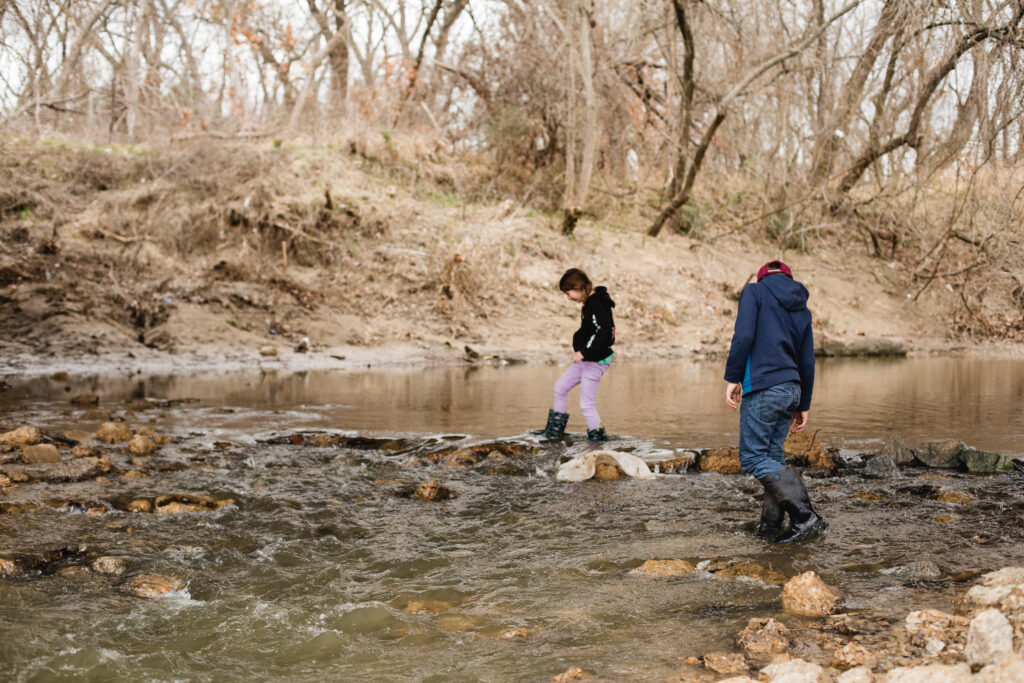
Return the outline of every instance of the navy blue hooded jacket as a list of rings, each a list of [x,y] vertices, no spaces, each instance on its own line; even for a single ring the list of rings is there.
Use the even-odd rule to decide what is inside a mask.
[[[804,285],[781,273],[767,275],[760,282],[748,284],[741,293],[733,337],[726,366],[725,381],[741,384],[744,394],[764,389],[793,379],[801,383],[801,400],[796,410],[809,410],[813,388],[815,363],[814,358],[811,314],[806,305],[809,295]]]

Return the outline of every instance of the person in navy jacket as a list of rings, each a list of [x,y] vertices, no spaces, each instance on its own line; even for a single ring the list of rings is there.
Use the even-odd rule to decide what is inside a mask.
[[[813,389],[815,364],[811,314],[806,305],[809,295],[804,285],[793,279],[791,269],[780,261],[770,261],[760,268],[755,282],[746,286],[741,294],[724,378],[727,382],[726,401],[733,410],[740,408],[739,454],[742,469],[758,479],[764,488],[761,518],[756,534],[777,542],[788,542],[807,538],[825,531],[828,525],[813,508],[799,472],[785,465],[783,445],[791,426],[793,434],[802,431],[807,425]],[[789,528],[779,536],[785,514],[789,515]]]

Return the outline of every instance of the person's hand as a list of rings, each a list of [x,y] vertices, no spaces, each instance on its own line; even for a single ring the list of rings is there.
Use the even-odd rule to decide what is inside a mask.
[[[573,357],[573,364],[579,363],[583,360],[583,356],[581,352],[577,351],[575,351]]]
[[[727,384],[726,391],[726,400],[729,406],[735,411],[742,399],[742,388],[740,384],[731,382]]]
[[[809,410],[795,412],[791,422],[791,433],[799,433],[806,427],[809,415]]]

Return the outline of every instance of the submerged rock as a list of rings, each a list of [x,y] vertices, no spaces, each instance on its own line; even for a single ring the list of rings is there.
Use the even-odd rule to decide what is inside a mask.
[[[164,594],[182,589],[185,585],[181,580],[170,576],[155,574],[139,574],[128,579],[122,587],[125,592],[143,598],[154,598]]]
[[[782,573],[777,571],[752,562],[739,562],[714,571],[715,577],[728,578],[735,578],[744,577],[761,580],[764,583],[772,585],[782,585],[786,583],[787,577]]]
[[[684,560],[675,559],[677,560],[648,560],[642,565],[630,571],[630,574],[645,574],[655,576],[681,576],[695,573],[693,565]]]
[[[808,571],[790,580],[784,585],[782,595],[782,605],[785,610],[799,614],[810,616],[823,616],[832,614],[838,611],[844,598],[843,593],[823,582],[814,571]]]
[[[102,556],[93,560],[90,565],[93,571],[104,574],[117,575],[123,574],[127,567],[125,560],[121,558],[112,556]]]
[[[18,564],[13,560],[6,558],[0,557],[0,576],[11,575],[18,572]]]
[[[22,447],[22,462],[29,464],[37,464],[58,463],[61,461],[61,457],[56,447],[51,444],[36,444]]]
[[[740,653],[720,653],[709,653],[704,655],[703,660],[705,667],[720,674],[744,673],[750,669],[747,663],[744,655]]]
[[[552,677],[552,683],[564,683],[571,681],[585,680],[589,677],[583,669],[578,667],[573,667],[562,673]]]
[[[752,654],[768,654],[782,652],[789,648],[790,642],[788,635],[788,629],[781,623],[772,618],[751,618],[745,628],[737,635],[736,642],[738,646],[746,652]]]
[[[106,459],[91,457],[83,457],[59,464],[46,472],[44,476],[44,480],[56,482],[75,482],[93,478],[110,471],[111,465]]]
[[[451,491],[436,481],[430,481],[418,485],[411,496],[416,499],[426,501],[439,501],[451,498],[453,495]]]
[[[958,455],[968,471],[977,474],[992,474],[1009,472],[1013,470],[1013,461],[1010,457],[997,453],[980,451],[973,449],[965,449]]]
[[[966,447],[964,443],[954,440],[927,442],[918,445],[913,451],[915,458],[924,465],[934,468],[957,469],[962,465],[959,455]]]

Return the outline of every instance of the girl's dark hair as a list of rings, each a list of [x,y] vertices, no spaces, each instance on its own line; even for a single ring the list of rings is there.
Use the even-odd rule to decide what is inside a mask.
[[[562,275],[558,286],[563,293],[573,289],[581,290],[585,295],[589,295],[592,291],[593,287],[591,281],[585,272],[577,268],[571,268]]]

